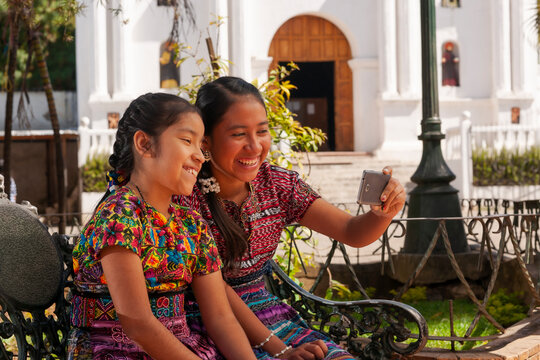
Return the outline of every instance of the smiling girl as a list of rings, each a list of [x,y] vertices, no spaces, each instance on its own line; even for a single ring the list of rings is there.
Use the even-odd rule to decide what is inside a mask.
[[[205,224],[196,212],[171,202],[172,194],[190,195],[204,160],[201,150],[204,128],[198,109],[179,97],[167,94],[147,94],[139,97],[130,104],[119,123],[114,149],[109,161],[116,177],[101,202],[84,228],[73,252],[75,278],[71,321],[73,326],[69,343],[69,359],[217,359],[223,356],[229,359],[256,359],[245,334],[231,311],[220,269],[221,261],[216,247]],[[208,334],[192,333],[188,327],[184,307],[184,292],[190,284],[196,297]]]

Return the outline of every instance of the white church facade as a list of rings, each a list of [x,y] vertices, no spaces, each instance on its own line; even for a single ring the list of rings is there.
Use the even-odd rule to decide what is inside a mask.
[[[298,62],[300,69],[296,75],[298,90],[291,102],[291,109],[299,114],[298,119],[304,124],[323,128],[330,135],[326,150],[369,152],[388,157],[409,155],[420,158],[421,144],[418,140],[422,115],[421,40],[420,35],[420,0],[192,0],[197,28],[185,33],[181,41],[194,47],[199,44],[197,57],[209,59],[204,40],[208,24],[220,15],[226,21],[219,31],[219,43],[214,26],[210,28],[216,51],[221,58],[230,60],[230,74],[250,80],[266,78],[270,67],[290,61]],[[536,1],[530,0],[436,0],[437,27],[436,31],[440,112],[443,129],[458,125],[463,111],[469,111],[473,125],[502,124],[538,124],[540,112],[539,71],[536,34],[532,22]],[[77,99],[78,117],[87,119],[91,128],[107,128],[111,120],[122,114],[128,103],[142,93],[175,90],[163,88],[163,49],[167,44],[172,24],[172,12],[164,0],[114,0],[114,6],[123,8],[121,14],[115,17],[100,1],[87,1],[86,11],[76,20]],[[182,84],[190,82],[193,75],[200,72],[193,60],[187,60],[178,67],[177,81]]]

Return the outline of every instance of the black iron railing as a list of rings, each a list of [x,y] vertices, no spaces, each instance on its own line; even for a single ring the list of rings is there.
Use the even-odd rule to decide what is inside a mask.
[[[395,271],[394,260],[400,253],[397,249],[392,249],[391,244],[398,239],[405,239],[408,222],[427,221],[437,222],[437,227],[427,251],[416,259],[417,266],[406,278],[403,285],[399,288],[393,300],[400,301],[407,290],[411,288],[422,273],[437,244],[444,246],[444,254],[448,260],[455,275],[463,287],[470,301],[476,305],[477,313],[464,335],[458,336],[452,333],[447,336],[427,336],[431,340],[440,340],[453,342],[458,341],[488,341],[498,338],[505,332],[505,328],[487,312],[486,306],[492,294],[504,258],[512,257],[518,264],[518,276],[522,276],[526,285],[526,297],[531,299],[529,314],[540,304],[540,280],[532,278],[530,266],[537,266],[540,274],[540,262],[534,265],[534,260],[540,248],[539,232],[540,200],[514,201],[495,199],[462,199],[462,213],[467,215],[462,217],[440,218],[395,218],[379,241],[379,245],[373,253],[381,256],[381,275]],[[446,227],[449,221],[459,221],[463,223],[467,240],[479,260],[475,267],[480,272],[487,263],[490,275],[483,290],[484,295],[480,298],[474,292],[470,282],[456,258],[461,255],[453,252]],[[332,246],[310,290],[314,291],[339,251],[355,286],[362,293],[364,298],[369,299],[364,286],[357,275],[348,253],[351,249],[332,239]],[[471,336],[481,316],[485,317],[500,333],[499,335],[481,336]],[[355,204],[339,204],[339,206],[353,214],[364,213],[367,209]],[[290,240],[294,238],[291,234],[301,232],[305,234],[305,230],[297,230],[301,226],[296,224],[286,229],[289,246],[299,247]],[[402,215],[407,210],[405,206]],[[304,240],[309,236],[304,235]]]

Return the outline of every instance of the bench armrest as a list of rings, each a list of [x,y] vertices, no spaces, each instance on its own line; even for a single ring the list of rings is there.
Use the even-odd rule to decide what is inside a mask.
[[[419,351],[426,345],[428,333],[427,323],[421,314],[413,307],[396,301],[388,300],[378,300],[334,301],[325,299],[308,292],[293,281],[275,262],[271,261],[273,276],[267,276],[266,283],[268,290],[280,299],[285,300],[293,307],[312,328],[326,335],[336,342],[345,346],[349,352],[366,359],[381,359],[390,358],[394,352],[403,355],[410,355]],[[411,327],[418,334],[412,334]],[[404,342],[410,339],[413,341]]]

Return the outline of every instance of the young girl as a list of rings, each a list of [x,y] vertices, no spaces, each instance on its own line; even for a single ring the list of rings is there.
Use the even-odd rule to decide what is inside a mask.
[[[405,201],[405,191],[397,179],[391,178],[381,197],[384,206],[372,206],[368,213],[358,216],[352,216],[320,198],[295,172],[271,165],[265,160],[272,142],[264,102],[257,88],[241,79],[233,77],[222,77],[201,87],[195,104],[201,111],[205,127],[204,147],[210,160],[203,167],[199,175],[199,182],[190,197],[180,196],[175,201],[198,211],[208,223],[225,264],[224,277],[233,289],[228,288],[227,293],[234,312],[244,329],[255,323],[246,309],[248,305],[262,323],[269,328],[271,339],[280,338],[291,348],[284,355],[290,358],[307,346],[319,345],[326,355],[325,359],[353,359],[353,357],[323,335],[308,328],[297,312],[264,289],[263,275],[268,269],[268,260],[272,259],[278,245],[283,228],[291,223],[296,222],[352,246],[359,247],[370,244],[381,236],[393,218],[403,206]],[[195,302],[188,302],[185,310],[194,312],[194,316],[189,316],[190,326],[194,331],[201,331],[202,327]],[[258,350],[257,357],[267,359],[269,355]],[[391,173],[391,169],[383,169],[387,173]]]
[[[171,202],[172,194],[190,195],[204,159],[200,149],[205,129],[197,109],[184,100],[174,95],[159,93],[140,96],[130,104],[119,123],[114,149],[109,161],[118,177],[115,182],[122,186],[110,188],[85,227],[73,252],[76,289],[73,294],[72,325],[68,350],[70,359],[220,359],[217,349],[228,359],[256,359],[245,334],[231,311],[220,270],[221,264],[217,249],[205,224],[196,212]],[[211,339],[205,334],[192,333],[187,325],[184,309],[184,291],[190,284],[201,310],[202,318]]]

